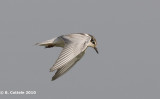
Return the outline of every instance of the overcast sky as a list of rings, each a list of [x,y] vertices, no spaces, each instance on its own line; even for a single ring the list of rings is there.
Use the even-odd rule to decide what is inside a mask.
[[[1,59],[0,66],[0,91],[36,91],[37,95],[0,95],[4,99],[12,98],[13,99],[33,99],[38,98],[51,99],[160,99],[160,71],[160,10],[160,1],[156,0],[62,0],[0,0],[0,59]],[[50,67],[53,65],[58,56],[61,51],[61,48],[44,49],[43,47],[36,46],[33,44],[65,34],[76,33],[83,32],[94,35],[98,43],[99,55],[92,48],[88,48],[84,56],[71,70],[61,77],[54,81],[50,81],[54,73],[49,72]]]

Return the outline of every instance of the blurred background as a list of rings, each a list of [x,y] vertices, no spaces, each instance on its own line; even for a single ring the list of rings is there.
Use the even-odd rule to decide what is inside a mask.
[[[50,98],[57,99],[95,99],[99,98],[106,99],[160,99],[160,80],[159,76],[160,64],[160,48],[159,44],[160,40],[160,11],[159,13],[160,5],[159,7],[160,1],[156,0],[89,0],[1,0],[0,3],[0,60],[1,58],[0,67],[0,91],[36,91],[37,95],[0,95],[4,99],[8,98],[16,99],[20,98],[27,99],[43,98],[50,99]],[[98,43],[99,55],[92,48],[88,48],[83,58],[68,72],[58,79],[52,82],[51,79],[54,74],[49,72],[50,67],[53,65],[58,56],[61,51],[61,48],[44,49],[43,47],[36,46],[33,44],[65,34],[74,33],[84,33],[82,32],[94,35]]]

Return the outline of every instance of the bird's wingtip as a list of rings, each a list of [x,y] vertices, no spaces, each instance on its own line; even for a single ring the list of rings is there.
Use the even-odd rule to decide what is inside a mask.
[[[53,76],[51,80],[52,81],[56,80],[57,77]]]

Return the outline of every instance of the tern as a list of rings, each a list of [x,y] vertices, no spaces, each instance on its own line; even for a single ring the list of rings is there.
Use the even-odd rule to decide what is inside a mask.
[[[45,41],[40,43],[36,43],[36,45],[43,46],[46,48],[57,47],[61,47],[63,48],[59,56],[54,65],[50,68],[50,72],[57,70],[55,74],[52,78],[52,81],[57,79],[57,78],[61,76],[73,67],[82,57],[85,53],[85,50],[89,47],[93,47],[98,54],[97,46],[96,48],[97,43],[95,38],[92,35],[84,33],[72,33],[70,34],[64,35],[48,40]]]

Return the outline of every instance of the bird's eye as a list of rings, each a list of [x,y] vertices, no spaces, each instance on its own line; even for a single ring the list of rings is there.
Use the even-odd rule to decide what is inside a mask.
[[[91,41],[94,45],[95,43],[95,42],[92,38]]]

